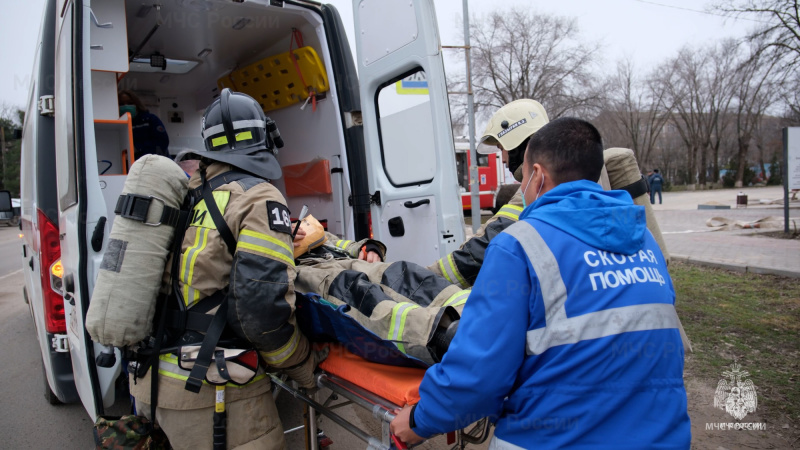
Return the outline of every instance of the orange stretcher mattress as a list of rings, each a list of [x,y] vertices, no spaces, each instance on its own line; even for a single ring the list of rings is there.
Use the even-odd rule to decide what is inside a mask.
[[[353,354],[340,345],[336,344],[330,344],[330,354],[319,366],[323,370],[346,380],[376,395],[386,399],[397,405],[416,404],[420,400],[419,387],[425,373],[424,369],[393,366],[374,363]]]

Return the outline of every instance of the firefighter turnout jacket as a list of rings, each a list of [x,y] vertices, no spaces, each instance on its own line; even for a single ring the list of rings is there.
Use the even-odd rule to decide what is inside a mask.
[[[412,411],[412,429],[422,437],[458,429],[486,415],[496,420],[495,448],[621,448],[689,448],[691,436],[683,374],[684,355],[674,306],[675,294],[662,253],[646,225],[644,208],[633,204],[629,195],[621,191],[604,191],[596,182],[578,181],[558,185],[524,210],[518,222],[496,237],[486,251],[486,260],[465,307],[459,329],[441,364],[429,368],[420,387],[421,400]]]
[[[307,360],[310,348],[308,342],[296,325],[294,314],[295,296],[294,282],[296,275],[292,247],[290,214],[283,196],[271,183],[254,177],[223,184],[213,191],[213,199],[236,240],[236,252],[231,255],[203,200],[199,200],[193,210],[183,242],[177,276],[184,301],[189,309],[205,298],[226,287],[228,305],[227,326],[240,338],[252,343],[268,365],[277,368],[297,366]],[[191,409],[214,406],[214,391],[205,384],[199,395],[183,389],[190,371],[180,368],[177,355],[165,354],[160,357],[158,407],[174,409]],[[261,371],[251,383],[243,387],[229,383],[228,400],[232,401],[241,396],[240,391],[249,391],[255,396],[269,390],[269,378]],[[149,403],[149,383],[139,382],[130,388],[135,398]],[[231,170],[230,165],[213,163],[206,168],[206,178],[210,180]],[[190,178],[189,189],[195,189],[201,185],[199,170]]]

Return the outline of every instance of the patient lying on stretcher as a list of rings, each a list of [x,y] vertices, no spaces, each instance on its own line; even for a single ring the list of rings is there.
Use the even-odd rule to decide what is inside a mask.
[[[429,365],[440,361],[455,333],[458,319],[469,294],[469,290],[464,290],[421,266],[405,261],[382,263],[387,249],[381,242],[368,239],[356,242],[344,240],[325,232],[312,215],[303,220],[295,240],[296,269],[295,290],[301,293],[317,293],[327,302],[335,306],[348,305],[346,313],[362,326],[382,339],[393,343],[403,354]]]

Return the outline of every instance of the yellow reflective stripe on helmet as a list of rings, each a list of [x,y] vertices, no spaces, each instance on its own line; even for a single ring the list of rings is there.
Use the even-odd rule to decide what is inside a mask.
[[[294,260],[293,251],[287,244],[276,238],[266,234],[247,229],[245,229],[240,232],[237,245],[237,250],[241,249],[264,254],[272,257],[286,263],[287,265],[294,266]]]
[[[298,345],[300,336],[296,326],[290,340],[283,347],[271,352],[262,351],[260,353],[266,362],[271,365],[278,365],[284,362],[292,356],[296,350]]]
[[[223,135],[223,136],[212,138],[212,147],[215,147],[229,143],[228,142],[227,137]]]
[[[198,227],[216,229],[213,219],[209,213],[204,200],[200,200],[197,205],[193,208],[190,224],[191,227]],[[214,191],[212,194],[220,212],[224,214],[227,205],[230,199],[231,192],[227,191]]]
[[[499,216],[503,216],[511,219],[517,221],[519,220],[519,216],[523,209],[521,206],[507,204],[507,205],[502,206],[496,215]]]
[[[159,356],[160,361],[159,366],[159,375],[183,381],[187,381],[190,371],[179,368],[178,359],[174,354],[163,354]],[[244,385],[239,385],[232,383],[227,383],[225,387],[241,388],[265,378],[268,374],[262,373],[255,376],[253,380]],[[202,380],[203,384],[209,384],[206,380]]]
[[[188,307],[199,300],[199,292],[192,288],[195,264],[198,256],[206,247],[210,230],[207,228],[197,229],[194,243],[192,247],[188,248],[182,256],[183,260],[181,264],[182,270],[180,276],[183,282],[183,293],[184,301]]]
[[[404,328],[407,316],[412,309],[419,308],[419,306],[415,304],[407,302],[399,302],[392,308],[391,323],[388,335],[388,339],[394,342],[397,347],[401,352],[406,353],[404,346],[402,343]]]
[[[213,148],[218,146],[227,144],[228,142],[227,136],[223,135],[212,139],[211,143]],[[236,134],[235,139],[237,141],[249,140],[253,139],[251,131],[241,132]]]
[[[448,300],[444,302],[443,306],[457,306],[465,303],[467,299],[470,294],[471,290],[467,289],[456,292]]]

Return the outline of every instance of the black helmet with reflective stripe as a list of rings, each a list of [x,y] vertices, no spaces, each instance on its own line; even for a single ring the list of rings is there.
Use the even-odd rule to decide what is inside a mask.
[[[191,152],[207,159],[231,165],[265,179],[276,179],[281,177],[282,173],[280,165],[275,157],[277,152],[275,148],[283,144],[274,121],[265,116],[258,102],[248,95],[225,88],[217,99],[208,106],[202,119],[202,135],[206,151],[195,150]]]
[[[205,111],[203,119],[203,134],[206,151],[230,151],[251,149],[258,150],[271,150],[273,146],[266,133],[266,118],[259,104],[251,97],[245,94],[234,92],[226,88],[222,92],[219,98],[212,103]]]

